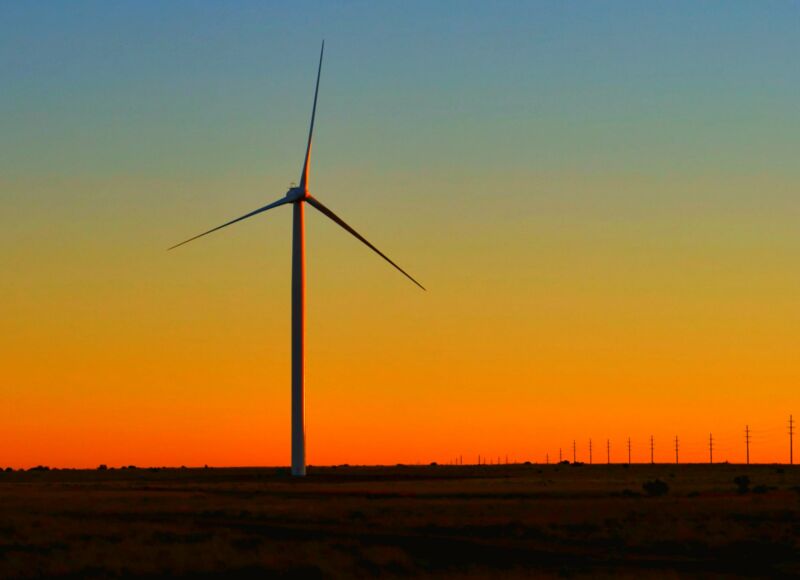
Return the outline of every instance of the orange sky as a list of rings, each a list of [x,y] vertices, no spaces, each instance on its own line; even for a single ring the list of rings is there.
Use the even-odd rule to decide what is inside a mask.
[[[796,401],[798,308],[792,292],[799,282],[779,230],[786,217],[772,214],[742,230],[751,238],[736,237],[737,215],[689,218],[661,214],[660,220],[608,223],[608,217],[550,207],[505,207],[486,195],[470,195],[470,207],[457,212],[434,198],[421,215],[396,184],[377,197],[340,197],[333,185],[324,200],[430,288],[425,294],[314,212],[308,215],[307,426],[310,464],[423,462],[487,456],[539,461],[578,440],[581,459],[589,436],[603,445],[611,437],[616,459],[628,435],[634,439],[634,459],[648,459],[646,441],[654,433],[658,459],[672,460],[671,440],[679,434],[685,461],[706,459],[708,432],[716,433],[718,460],[743,460],[743,427],[749,422],[754,432],[751,456],[755,462],[786,459],[786,421]],[[163,251],[175,239],[231,216],[218,208],[172,202],[155,223],[144,220],[143,206],[123,209],[101,203],[102,184],[89,181],[57,185],[102,207],[88,215],[67,207],[58,217],[30,202],[16,231],[20,239],[2,289],[9,309],[3,318],[4,404],[0,412],[0,435],[5,443],[0,464],[70,466],[106,464],[269,465],[289,461],[289,211],[278,210],[172,253]],[[564,188],[559,205],[567,206],[570,190],[593,194],[642,188],[642,181],[531,177],[538,189]],[[113,185],[119,196],[135,196],[140,184]],[[165,183],[149,196],[166,195],[177,184]],[[32,181],[26,189],[54,187]],[[222,190],[218,182],[195,187]]]

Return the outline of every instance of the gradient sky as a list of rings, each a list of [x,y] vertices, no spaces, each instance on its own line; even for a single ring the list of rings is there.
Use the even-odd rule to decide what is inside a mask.
[[[786,461],[788,413],[800,416],[800,163],[800,7],[791,2],[405,2],[389,3],[103,2],[36,3],[0,1],[0,432],[0,465],[287,465],[289,460],[290,210],[281,208],[171,253],[164,248],[281,196],[299,178],[320,39],[327,39],[310,189],[430,289],[424,293],[315,211],[308,216],[307,431],[309,464],[408,463],[483,457],[540,461],[577,441],[580,460],[591,436],[600,461],[610,437],[614,459],[622,460],[625,437],[633,439],[633,460],[650,460],[646,440],[655,434],[657,460],[673,460],[672,439],[680,435],[682,460],[705,461],[709,431],[717,439],[715,460],[744,461],[744,425],[753,428],[752,460]]]

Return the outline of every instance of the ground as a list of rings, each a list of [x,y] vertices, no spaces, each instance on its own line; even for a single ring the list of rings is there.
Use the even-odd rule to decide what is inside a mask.
[[[500,465],[496,466],[414,466],[311,468],[307,479],[293,480],[284,469],[142,469],[18,471],[0,473],[0,578],[59,577],[84,578],[129,577],[354,577],[426,575],[441,577],[669,577],[800,576],[800,468],[787,466],[695,465]],[[664,495],[647,495],[642,485],[659,479],[668,485]]]

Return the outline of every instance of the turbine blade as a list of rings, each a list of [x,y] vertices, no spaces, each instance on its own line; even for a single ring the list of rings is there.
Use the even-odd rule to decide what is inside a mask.
[[[308,178],[312,145],[312,141],[317,101],[324,50],[324,41],[323,39],[320,55],[317,78],[312,111],[307,147],[303,169],[300,182],[300,187],[304,192],[307,188]]]
[[[340,218],[336,214],[321,203],[318,199],[309,196],[306,201],[319,211],[336,223],[370,248],[393,266],[423,290],[427,289],[423,286],[409,274],[379,250],[350,226]]]
[[[184,241],[167,249],[171,250],[211,233],[253,216],[279,206],[291,202],[287,199],[283,198],[235,219]]]

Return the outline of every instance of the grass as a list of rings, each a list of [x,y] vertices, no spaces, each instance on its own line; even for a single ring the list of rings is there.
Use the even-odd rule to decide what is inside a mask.
[[[428,575],[477,578],[488,576],[681,577],[800,576],[800,468],[783,466],[689,465],[622,466],[514,465],[510,466],[364,467],[313,468],[305,480],[294,480],[282,469],[171,469],[59,470],[0,473],[0,578],[215,577],[235,578],[292,577],[302,578]],[[667,483],[667,494],[648,497],[642,484],[657,480]],[[746,475],[752,486],[744,493],[733,479]]]

